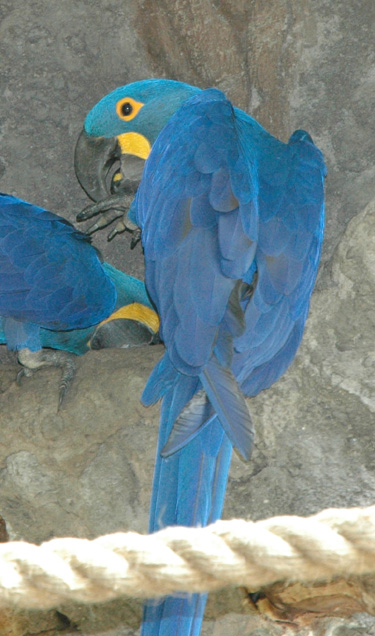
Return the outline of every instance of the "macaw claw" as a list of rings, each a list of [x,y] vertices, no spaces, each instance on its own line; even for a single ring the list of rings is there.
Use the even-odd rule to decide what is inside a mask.
[[[127,230],[128,228],[124,220],[120,220],[108,235],[107,238],[108,241],[111,241],[116,235],[121,233]]]
[[[77,355],[65,351],[55,350],[49,350],[43,349],[33,352],[26,348],[18,351],[18,361],[24,366],[17,375],[16,383],[20,385],[22,377],[28,377],[32,376],[34,372],[44,367],[59,367],[62,371],[61,380],[59,386],[59,393],[58,410],[60,409],[65,396],[73,381],[76,373],[77,368],[75,360]]]
[[[137,244],[141,239],[141,229],[137,227],[133,230],[133,232],[130,248],[133,249],[134,249]]]
[[[21,386],[21,381],[23,377],[30,377],[33,375],[33,371],[32,370],[25,367],[24,367],[17,373],[16,382],[18,386]]]
[[[85,208],[81,212],[77,214],[76,219],[79,222],[85,221],[99,214],[101,215],[96,222],[87,229],[87,233],[90,235],[103,228],[109,225],[119,218],[121,219],[111,231],[108,235],[107,240],[110,241],[117,235],[127,230],[131,232],[135,232],[139,229],[128,217],[127,213],[134,197],[123,193],[122,195],[113,195],[103,200],[90,205]],[[132,240],[132,249],[140,241],[140,233],[136,240]]]
[[[117,213],[113,210],[109,210],[102,213],[98,220],[92,225],[87,228],[86,232],[90,235],[102,228],[110,224],[117,218],[123,214]],[[107,239],[110,240],[109,237],[113,232],[113,229]]]
[[[98,214],[108,211],[112,209],[117,210],[121,212],[121,214],[129,208],[132,201],[132,197],[122,194],[121,196],[117,195],[113,195],[106,198],[98,202],[91,204],[85,208],[79,213],[77,214],[76,219],[79,222],[87,220]],[[120,217],[120,214],[116,215]]]

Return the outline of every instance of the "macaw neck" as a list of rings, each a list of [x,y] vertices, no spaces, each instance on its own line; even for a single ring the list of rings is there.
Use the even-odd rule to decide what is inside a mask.
[[[179,109],[185,101],[201,91],[202,89],[185,84],[179,84],[179,90],[176,91],[175,87],[169,84],[165,86],[162,95],[162,100],[158,94],[158,99],[151,99],[147,106],[147,114],[152,113],[152,117],[148,116],[146,120],[142,118],[142,112],[140,113],[139,122],[140,128],[138,132],[145,136],[152,146],[160,133],[170,119]]]

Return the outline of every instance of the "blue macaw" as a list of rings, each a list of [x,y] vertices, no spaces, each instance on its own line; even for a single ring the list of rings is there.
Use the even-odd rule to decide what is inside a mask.
[[[17,350],[20,362],[25,365],[23,373],[27,375],[34,369],[44,366],[59,366],[63,368],[63,377],[60,389],[60,402],[74,375],[75,367],[73,354],[81,355],[91,348],[131,346],[151,342],[158,330],[158,319],[142,282],[124,274],[108,264],[102,264],[97,251],[90,243],[87,236],[76,229],[65,219],[10,195],[0,194],[0,343],[6,343],[9,349]]]
[[[161,318],[161,336],[167,349],[146,384],[142,399],[146,406],[162,398],[161,419],[150,514],[150,533],[168,525],[203,526],[220,518],[233,446],[246,460],[250,457],[254,433],[244,396],[254,396],[271,385],[283,374],[294,358],[302,336],[320,258],[324,220],[324,184],[325,168],[322,155],[307,132],[297,129],[286,145],[272,136],[247,114],[233,106],[218,89],[203,90],[169,80],[146,80],[123,86],[102,99],[88,114],[77,146],[76,164],[79,180],[93,199],[105,199],[80,215],[81,219],[112,206],[126,209],[136,178],[127,181],[123,154],[146,160],[140,185],[124,224],[141,227],[146,269],[146,286]],[[178,596],[145,603],[142,636],[197,636],[200,632],[206,595]],[[120,159],[120,168],[114,183],[108,168]]]

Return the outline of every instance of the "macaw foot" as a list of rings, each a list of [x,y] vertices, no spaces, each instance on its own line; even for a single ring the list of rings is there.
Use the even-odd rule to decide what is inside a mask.
[[[30,377],[34,371],[44,367],[57,367],[62,369],[62,375],[59,387],[59,398],[58,411],[60,408],[64,398],[75,376],[77,367],[75,362],[76,356],[65,351],[43,349],[33,352],[26,348],[18,350],[18,360],[23,367],[17,376],[17,383],[20,384],[21,378],[25,376]]]
[[[91,235],[98,230],[107,226],[117,219],[120,219],[108,235],[107,239],[110,241],[118,234],[127,230],[131,232],[138,230],[137,226],[127,217],[127,213],[134,197],[133,193],[129,195],[123,194],[120,195],[116,194],[86,207],[78,214],[76,218],[78,222],[84,221],[100,214],[98,220],[87,229],[87,233]]]

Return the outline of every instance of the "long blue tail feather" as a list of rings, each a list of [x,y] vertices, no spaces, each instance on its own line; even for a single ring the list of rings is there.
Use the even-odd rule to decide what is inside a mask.
[[[173,525],[204,526],[220,518],[222,510],[231,458],[232,445],[216,417],[193,439],[179,451],[166,458],[161,457],[161,451],[167,441],[172,427],[181,409],[180,399],[181,379],[164,397],[162,407],[158,449],[157,450],[150,518],[150,533],[163,527]],[[174,597],[168,597],[160,601],[150,600],[145,604],[142,628],[141,632],[142,636],[170,636],[181,633],[185,636],[199,636],[207,595],[192,594]],[[192,380],[183,375],[183,380]]]

